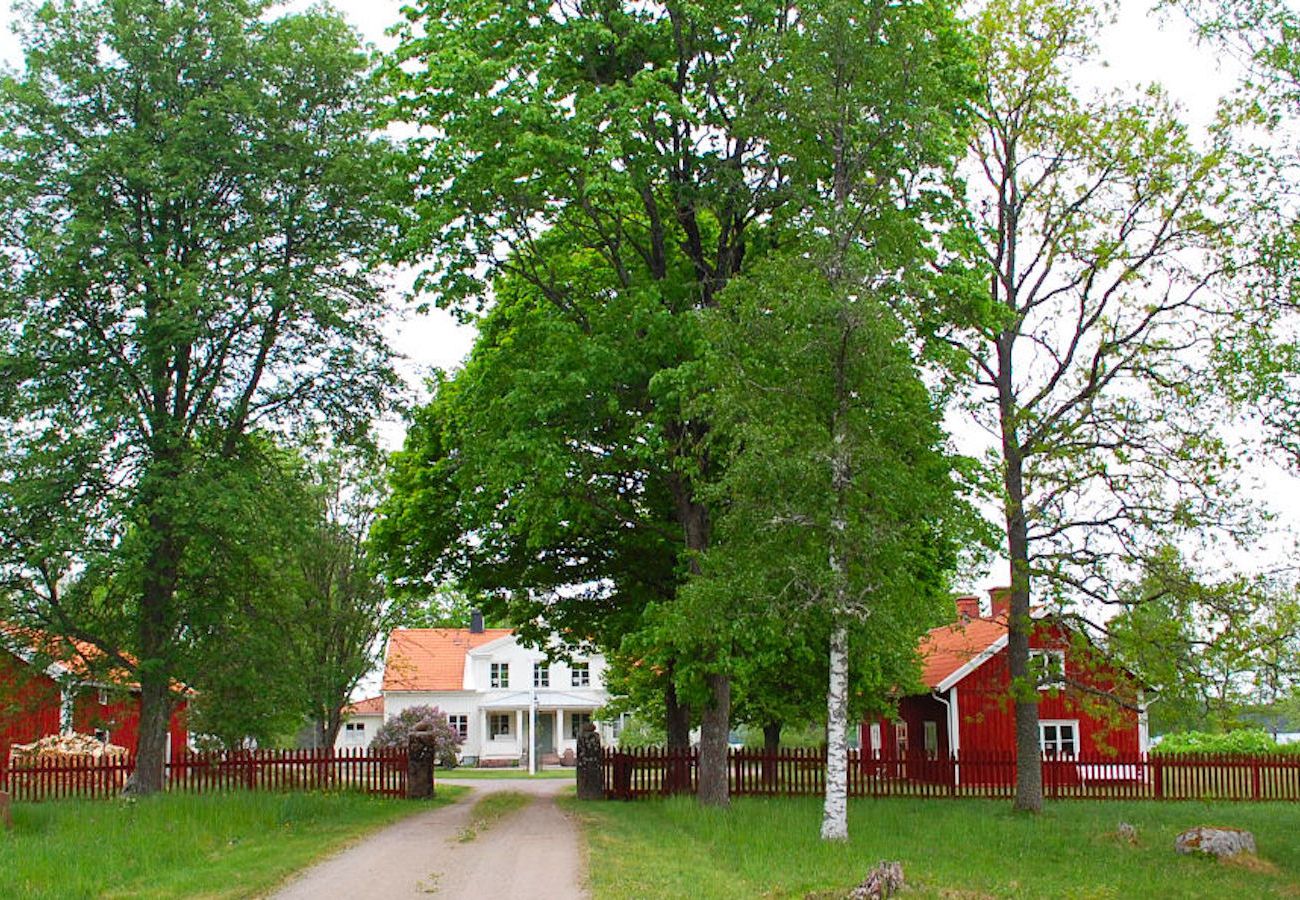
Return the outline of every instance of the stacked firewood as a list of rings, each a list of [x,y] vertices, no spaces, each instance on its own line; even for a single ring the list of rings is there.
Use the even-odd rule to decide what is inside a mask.
[[[49,760],[89,760],[112,759],[128,756],[128,749],[105,742],[91,735],[66,732],[61,734],[48,736],[33,743],[12,745],[10,749],[10,763]]]

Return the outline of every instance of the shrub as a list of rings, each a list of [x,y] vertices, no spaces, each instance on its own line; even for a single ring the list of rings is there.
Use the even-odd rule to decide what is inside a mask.
[[[408,745],[410,733],[419,722],[426,721],[432,724],[439,766],[452,767],[457,766],[457,751],[460,745],[460,738],[448,721],[447,717],[437,706],[419,705],[406,708],[396,716],[390,718],[380,727],[370,745],[371,749],[404,748]]]
[[[661,747],[666,746],[666,733],[662,727],[638,718],[628,718],[617,740],[619,749],[635,749],[649,747]]]
[[[1258,729],[1239,729],[1221,733],[1212,733],[1192,731],[1167,735],[1152,749],[1152,753],[1170,756],[1193,754],[1300,754],[1300,745],[1279,745],[1269,733]]]

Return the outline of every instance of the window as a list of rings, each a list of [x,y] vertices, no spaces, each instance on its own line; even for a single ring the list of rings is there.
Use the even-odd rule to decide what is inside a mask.
[[[468,716],[463,714],[451,714],[447,716],[449,724],[463,743],[468,738]]]
[[[928,720],[923,722],[924,736],[924,749],[927,755],[932,758],[936,757],[938,753],[937,722]]]
[[[550,686],[548,662],[542,661],[534,664],[533,671],[533,686],[536,688],[546,688]]]
[[[1072,757],[1076,755],[1078,748],[1078,721],[1059,721],[1047,720],[1040,722],[1040,747],[1044,757]]]
[[[571,687],[590,687],[590,669],[588,663],[573,663],[571,669]]]
[[[1065,651],[1057,649],[1050,650],[1038,649],[1030,649],[1029,654],[1029,673],[1036,681],[1039,690],[1045,690],[1065,687]]]
[[[346,723],[345,730],[349,732],[361,733],[365,731],[365,723],[356,722],[358,723]]]
[[[579,737],[583,725],[591,722],[591,715],[588,713],[573,713],[571,716],[571,738],[576,739]]]
[[[908,730],[908,726],[906,722],[901,721],[895,724],[895,733],[897,750],[900,755],[905,754],[909,747]]]
[[[490,663],[490,688],[509,688],[509,667],[508,663]]]
[[[489,729],[490,737],[494,739],[500,737],[508,737],[511,732],[510,725],[511,715],[508,713],[495,713],[489,715]]]
[[[100,706],[105,706],[109,704],[108,692],[105,688],[98,689],[97,701]]]
[[[94,738],[102,743],[108,743],[110,737],[108,731],[101,728],[94,729]]]

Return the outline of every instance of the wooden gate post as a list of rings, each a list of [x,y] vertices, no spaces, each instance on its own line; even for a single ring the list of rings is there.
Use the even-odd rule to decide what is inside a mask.
[[[0,821],[6,831],[12,829],[12,817],[9,792],[4,791],[0,791]]]
[[[425,720],[413,727],[408,739],[408,774],[406,795],[408,799],[429,799],[435,795],[434,777],[434,766],[437,754],[436,741],[433,725]]]
[[[604,799],[603,770],[603,756],[600,738],[593,723],[587,722],[581,728],[577,742],[576,763],[577,796],[579,800],[595,800]]]

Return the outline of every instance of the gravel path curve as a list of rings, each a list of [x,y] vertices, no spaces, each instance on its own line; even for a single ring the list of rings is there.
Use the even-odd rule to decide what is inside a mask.
[[[572,785],[568,780],[499,779],[458,782],[472,787],[471,793],[453,805],[410,816],[304,871],[273,896],[278,900],[348,900],[421,897],[448,900],[531,900],[584,900],[589,896],[584,887],[583,859],[577,827],[557,807],[554,797]],[[472,807],[485,793],[508,790],[535,795],[532,804],[504,817],[471,841],[459,843],[458,836],[469,820]]]

